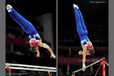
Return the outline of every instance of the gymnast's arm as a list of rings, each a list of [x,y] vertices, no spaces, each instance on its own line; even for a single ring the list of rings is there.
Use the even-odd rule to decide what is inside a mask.
[[[51,57],[55,59],[56,57],[54,54],[52,50],[46,43],[42,43],[42,41],[39,41],[39,46],[45,48],[50,52],[51,56]]]
[[[86,63],[86,50],[87,52],[86,48],[87,49],[85,45],[82,45],[83,52],[82,56],[83,56],[82,62],[83,62],[82,66],[83,64],[82,69],[84,72],[86,68],[85,61]]]
[[[40,57],[40,54],[38,46],[37,47],[36,49],[37,55],[35,56]]]

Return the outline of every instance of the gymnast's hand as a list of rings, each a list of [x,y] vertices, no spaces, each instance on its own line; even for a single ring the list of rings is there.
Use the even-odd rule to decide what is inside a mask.
[[[38,51],[36,56],[39,57],[40,57],[40,53]]]
[[[50,58],[54,58],[55,60],[56,56],[53,54],[55,53],[51,53],[51,54]]]
[[[84,63],[82,69],[84,72],[86,69],[86,65]]]

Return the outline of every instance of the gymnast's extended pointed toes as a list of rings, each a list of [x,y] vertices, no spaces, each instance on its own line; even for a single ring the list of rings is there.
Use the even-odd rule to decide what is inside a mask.
[[[73,3],[73,7],[79,9],[78,5],[74,4]]]
[[[6,8],[8,12],[11,12],[13,10],[10,8],[14,8],[9,4],[7,4]]]

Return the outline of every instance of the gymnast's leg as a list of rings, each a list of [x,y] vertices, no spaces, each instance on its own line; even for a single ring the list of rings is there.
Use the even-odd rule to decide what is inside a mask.
[[[37,32],[33,25],[27,20],[16,11],[11,5],[7,5],[7,9],[12,19],[20,25],[24,31],[30,35],[31,33],[36,34],[37,34]]]
[[[88,33],[87,28],[86,28],[84,20],[81,12],[79,8],[78,10],[80,17],[80,19],[83,29],[84,30],[87,35]]]
[[[77,29],[78,35],[80,36],[84,34],[84,32],[80,19],[81,21],[80,16],[80,15],[78,11],[79,7],[78,9],[75,5],[74,7],[75,17]]]

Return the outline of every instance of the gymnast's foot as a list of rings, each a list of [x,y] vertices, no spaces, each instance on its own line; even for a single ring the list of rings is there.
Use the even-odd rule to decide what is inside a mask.
[[[79,7],[75,4],[73,4],[73,7],[79,9]]]
[[[10,12],[12,11],[12,8],[11,10],[12,6],[8,4],[7,5],[6,7],[9,13]]]

